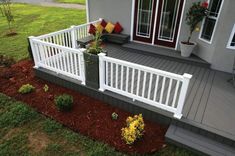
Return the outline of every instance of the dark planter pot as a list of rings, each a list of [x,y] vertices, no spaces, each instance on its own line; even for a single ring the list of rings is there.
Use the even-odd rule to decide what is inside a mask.
[[[86,52],[84,52],[85,68],[86,85],[89,87],[96,89],[99,89],[99,59],[98,55],[91,54]]]

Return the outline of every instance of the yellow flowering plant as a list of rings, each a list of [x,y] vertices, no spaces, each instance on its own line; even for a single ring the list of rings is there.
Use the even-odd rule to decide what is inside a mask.
[[[124,141],[125,139],[126,144],[132,145],[135,141],[143,136],[144,128],[145,125],[144,122],[142,114],[138,114],[140,115],[136,115],[133,117],[129,117],[126,119],[127,127],[125,127],[121,129],[122,133],[121,134]]]

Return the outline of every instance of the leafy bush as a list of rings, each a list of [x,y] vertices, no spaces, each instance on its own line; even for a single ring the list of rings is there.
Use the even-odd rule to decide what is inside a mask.
[[[34,91],[35,87],[29,84],[25,84],[27,85],[23,85],[19,88],[18,92],[22,94],[26,94],[31,92]]]
[[[0,116],[0,128],[7,127],[16,127],[24,124],[36,118],[37,114],[35,111],[34,111],[29,107],[25,105],[19,103],[11,106],[8,111],[1,115]]]
[[[118,118],[118,114],[115,112],[113,112],[111,117],[112,117],[113,120],[117,120]]]
[[[132,145],[130,144],[132,144],[138,139],[142,137],[144,129],[144,123],[143,119],[142,114],[138,114],[140,115],[136,115],[133,117],[128,117],[126,121],[127,125],[127,127],[121,129],[122,133],[122,135],[121,133],[123,139],[125,140],[126,144]]]
[[[63,127],[62,126],[60,123],[59,123],[53,120],[48,119],[44,121],[43,124],[43,130],[47,133],[52,133],[56,132]]]
[[[97,31],[96,30],[96,34],[94,36],[94,40],[91,44],[91,47],[88,48],[88,53],[95,54],[93,55],[97,55],[103,51],[102,47],[101,46],[102,41],[101,36],[102,34]]]
[[[73,97],[69,95],[65,94],[58,96],[55,98],[55,103],[57,108],[61,111],[67,111],[71,110],[73,103]]]
[[[2,55],[0,55],[0,66],[10,67],[13,63],[14,65],[16,61],[13,59],[13,58]]]
[[[49,91],[49,87],[46,83],[43,88],[44,92],[48,92]]]

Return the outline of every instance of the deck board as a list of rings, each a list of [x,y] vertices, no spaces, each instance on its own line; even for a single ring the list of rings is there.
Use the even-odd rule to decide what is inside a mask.
[[[196,91],[196,93],[191,93],[193,94],[192,105],[190,109],[190,114],[189,112],[187,118],[193,120],[194,120],[195,117],[198,109],[198,107],[200,104],[202,95],[203,95],[207,80],[209,76],[210,71],[208,70],[206,70],[202,76],[202,77],[201,81],[198,81],[198,87]]]
[[[204,91],[201,99],[200,104],[197,108],[197,114],[195,116],[194,120],[197,122],[202,123],[202,120],[204,115],[208,100],[212,86],[213,80],[215,75],[215,71],[210,71],[210,73],[206,83]]]

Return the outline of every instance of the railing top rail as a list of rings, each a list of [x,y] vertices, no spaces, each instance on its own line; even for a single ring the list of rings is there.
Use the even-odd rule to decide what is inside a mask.
[[[76,26],[74,26],[74,28],[78,28],[86,26],[92,24],[102,21],[100,19],[95,21],[94,21],[80,25]]]
[[[63,49],[74,53],[78,53],[83,54],[81,53],[87,49],[82,48],[78,49],[71,48],[59,45],[52,43],[45,42],[40,40],[36,38],[34,39],[32,39],[32,41],[38,43],[43,44],[47,46],[49,46],[53,48],[53,47],[56,48]]]
[[[55,35],[62,33],[71,31],[72,29],[73,28],[68,28],[66,29],[65,29],[54,32],[47,34],[41,35],[34,38],[40,39],[44,39],[43,38]]]
[[[128,62],[114,58],[109,57],[105,56],[103,58],[104,61],[109,61],[123,65],[125,65],[135,69],[138,69],[139,68],[144,70],[145,71],[153,73],[158,75],[165,76],[167,77],[176,79],[181,81],[185,78],[183,77],[185,76],[177,74],[165,71],[158,69],[154,69],[156,68],[149,67],[142,65],[141,65],[134,63]]]
[[[92,24],[96,23],[101,21],[101,19],[87,23],[76,26],[74,26],[70,28],[65,29],[54,32],[53,32],[46,34],[35,37],[35,38],[39,39],[43,39],[43,38],[55,35],[65,32],[71,31],[73,28],[78,28],[86,26]]]

